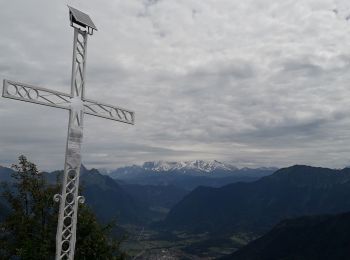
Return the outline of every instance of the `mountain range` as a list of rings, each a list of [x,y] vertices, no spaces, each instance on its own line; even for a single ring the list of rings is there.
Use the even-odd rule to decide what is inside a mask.
[[[176,163],[153,162],[138,166],[125,167],[117,170],[125,176],[135,175],[130,183],[126,178],[112,179],[113,171],[107,175],[100,174],[98,170],[81,168],[81,182],[82,192],[86,199],[86,203],[90,206],[101,221],[106,222],[116,218],[119,223],[125,226],[133,225],[151,228],[151,232],[157,232],[161,238],[160,246],[166,239],[169,246],[177,243],[177,249],[186,253],[202,256],[208,255],[209,250],[217,248],[217,256],[230,253],[225,259],[241,260],[314,259],[350,259],[349,245],[350,241],[350,212],[350,199],[350,169],[337,170],[299,165],[277,170],[272,175],[273,169],[238,169],[216,162],[211,164],[195,163],[182,164]],[[11,181],[11,169],[0,166],[0,181]],[[50,173],[44,173],[49,182],[54,183],[57,177],[62,175],[62,170]],[[8,209],[0,198],[0,221]],[[234,180],[236,182],[219,187],[221,180]],[[209,183],[212,187],[194,186],[200,182]],[[152,184],[138,184],[152,180],[160,181]],[[183,244],[183,236],[193,242]],[[192,181],[191,185],[180,186],[187,181]],[[259,238],[245,245],[249,241],[259,236]],[[131,168],[135,168],[138,175],[134,172]],[[250,173],[253,178],[246,178]],[[243,182],[237,182],[241,177]],[[192,234],[196,241],[192,240]],[[168,234],[169,238],[163,237]],[[127,175],[126,170],[130,171]]]
[[[193,174],[207,174],[219,176],[223,173],[227,174],[242,174],[243,172],[260,171],[275,171],[279,168],[273,167],[247,168],[247,167],[239,169],[235,166],[228,163],[220,162],[216,160],[211,161],[196,160],[192,161],[182,161],[178,162],[160,161],[151,161],[143,163],[141,166],[136,165],[121,167],[115,170],[109,171],[104,170],[101,172],[106,172],[112,175],[132,174],[136,172],[142,172],[165,173],[181,173],[190,175]]]
[[[173,162],[161,161],[145,162],[142,166],[143,169],[152,171],[157,172],[165,172],[176,171],[184,173],[194,173],[192,172],[201,173],[212,173],[216,171],[221,171],[232,172],[238,170],[238,168],[232,165],[220,162],[215,160],[213,161],[194,160],[194,161]]]
[[[131,224],[144,225],[155,219],[163,218],[170,208],[184,197],[188,191],[179,187],[171,186],[142,185],[134,184],[130,184],[113,179],[108,176],[100,174],[98,170],[94,169],[88,170],[82,165],[81,169],[80,186],[81,193],[86,197],[86,202],[94,211],[99,220],[103,222],[107,222],[116,219],[119,223],[126,224]],[[14,170],[4,167],[0,167],[0,182],[13,182],[14,180],[11,176]],[[50,173],[46,172],[43,173],[48,183],[52,184],[56,183],[57,178],[61,178],[63,171],[55,171]],[[0,219],[5,215],[8,210],[6,203],[0,198]]]
[[[239,181],[253,181],[258,179],[261,177],[271,174],[278,169],[273,167],[269,168],[265,167],[253,169],[251,168],[244,168],[240,169],[230,164],[224,163],[217,161],[210,161],[194,160],[196,161],[178,162],[171,162],[161,161],[145,162],[142,166],[135,165],[123,167],[110,171],[101,170],[103,173],[117,180],[135,184],[148,185],[170,185],[180,187],[189,190],[193,189],[200,185],[215,187],[219,187],[231,183]]]
[[[173,230],[183,230],[195,232],[210,232],[214,234],[231,234],[237,232],[252,232],[262,234],[283,219],[305,215],[337,213],[350,211],[350,196],[350,169],[336,170],[299,165],[278,170],[274,174],[262,178],[254,182],[246,183],[233,183],[220,188],[202,187],[197,188],[187,195],[171,209],[163,224],[167,228]]]

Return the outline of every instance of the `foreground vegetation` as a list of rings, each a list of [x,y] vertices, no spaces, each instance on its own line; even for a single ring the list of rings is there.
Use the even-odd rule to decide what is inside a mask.
[[[36,165],[27,160],[25,156],[20,156],[18,165],[13,165],[14,173],[12,173],[13,182],[2,184],[2,195],[5,199],[9,210],[4,219],[0,224],[0,259],[12,259],[17,258],[25,260],[53,259],[55,255],[55,242],[58,210],[58,206],[53,200],[53,196],[61,191],[60,186],[57,181],[56,184],[47,184],[44,174],[38,171]],[[125,259],[125,253],[121,252],[120,247],[121,239],[117,240],[112,238],[111,234],[114,224],[100,225],[97,220],[93,212],[86,206],[80,204],[78,214],[77,241],[76,248],[75,259]]]

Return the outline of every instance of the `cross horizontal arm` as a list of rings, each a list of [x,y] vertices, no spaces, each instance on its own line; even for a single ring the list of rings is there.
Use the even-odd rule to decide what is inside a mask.
[[[84,99],[84,112],[87,114],[112,120],[134,125],[134,112],[118,107],[91,100],[87,99]]]
[[[39,104],[59,108],[66,109],[70,109],[70,103],[71,95],[63,93],[43,88],[13,81],[7,80],[5,79],[3,83],[3,88],[2,97],[9,98],[27,102]]]

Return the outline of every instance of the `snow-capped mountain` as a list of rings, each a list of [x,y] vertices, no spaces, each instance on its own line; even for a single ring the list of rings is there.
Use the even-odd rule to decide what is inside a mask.
[[[215,171],[235,171],[239,169],[232,165],[220,162],[215,160],[213,161],[194,160],[194,161],[177,162],[157,161],[149,162],[145,162],[142,166],[143,169],[152,171],[157,172],[176,171],[181,172],[194,171],[201,172],[205,172],[207,173]]]
[[[193,161],[182,161],[178,162],[158,161],[146,162],[141,165],[135,165],[123,167],[110,171],[103,172],[113,178],[130,183],[145,185],[172,185],[179,186],[186,189],[192,189],[200,185],[204,186],[219,187],[226,184],[241,181],[253,181],[264,176],[271,174],[277,169],[275,168],[262,168],[254,169],[246,168],[240,169],[230,164],[217,161],[216,160],[212,161],[195,160]]]

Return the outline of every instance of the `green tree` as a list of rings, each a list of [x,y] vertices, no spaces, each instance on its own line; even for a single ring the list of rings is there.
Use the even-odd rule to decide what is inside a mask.
[[[53,259],[55,254],[55,240],[57,224],[58,206],[53,200],[53,196],[60,192],[60,184],[51,185],[47,183],[44,174],[38,171],[36,165],[28,161],[25,156],[20,156],[18,165],[11,166],[15,171],[12,175],[14,180],[13,184],[3,184],[4,191],[3,195],[7,201],[11,209],[10,213],[0,225],[0,259],[11,259],[14,257],[18,259],[28,260]],[[112,239],[111,232],[114,226],[112,223],[102,227],[98,222],[94,214],[87,206],[79,205],[78,217],[77,238],[75,259],[125,259],[125,254],[121,252],[120,247],[121,240]]]

